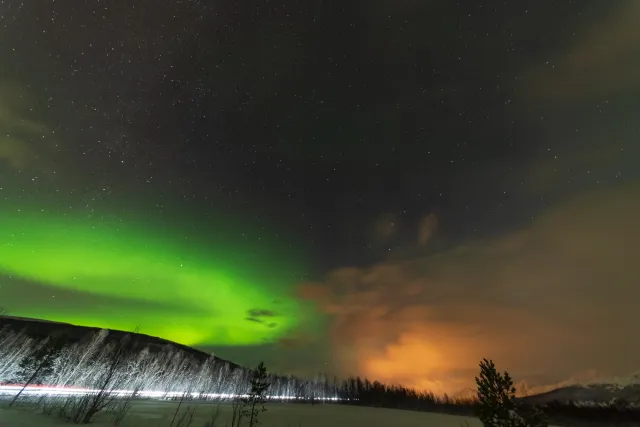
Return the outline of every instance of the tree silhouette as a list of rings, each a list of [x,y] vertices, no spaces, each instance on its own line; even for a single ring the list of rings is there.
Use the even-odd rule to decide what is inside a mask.
[[[266,401],[266,393],[270,385],[267,371],[263,362],[261,362],[253,372],[250,385],[251,387],[247,397],[244,402],[242,413],[243,417],[249,418],[249,427],[253,427],[259,423],[259,414],[266,411],[264,404]]]
[[[475,378],[478,389],[478,397],[479,405],[477,415],[485,427],[494,427],[511,426],[514,424],[507,422],[511,419],[511,415],[515,408],[514,400],[516,391],[512,380],[508,373],[500,374],[497,370],[492,360],[483,359],[480,364],[480,376]]]
[[[544,427],[548,426],[544,413],[536,408],[522,403],[516,403],[515,393],[516,391],[509,373],[500,374],[491,360],[483,359],[480,364],[480,376],[475,378],[478,389],[478,402],[477,415],[485,427]]]

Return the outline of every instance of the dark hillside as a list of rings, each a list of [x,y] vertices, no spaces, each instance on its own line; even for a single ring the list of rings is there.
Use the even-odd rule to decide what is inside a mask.
[[[4,328],[8,328],[16,332],[22,331],[28,336],[35,339],[43,339],[55,335],[63,335],[68,344],[73,344],[81,341],[102,329],[97,327],[87,327],[52,321],[11,316],[0,316],[0,329]],[[190,347],[160,338],[151,336],[141,333],[133,333],[116,330],[109,330],[109,334],[107,338],[107,342],[119,341],[124,335],[129,334],[135,335],[135,346],[141,348],[148,347],[150,351],[161,351],[163,347],[168,346],[179,349],[200,361],[206,360],[211,354]],[[222,359],[216,359],[221,363],[228,363],[231,369],[241,368],[239,365]]]

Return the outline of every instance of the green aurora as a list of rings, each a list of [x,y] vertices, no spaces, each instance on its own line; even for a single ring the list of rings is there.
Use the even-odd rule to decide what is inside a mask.
[[[23,212],[0,213],[0,276],[46,286],[54,296],[56,292],[90,297],[103,303],[73,309],[64,304],[48,303],[46,309],[36,304],[12,301],[12,296],[21,291],[0,286],[0,304],[13,315],[39,318],[82,325],[127,330],[139,326],[142,333],[167,339],[187,345],[252,345],[273,342],[286,335],[300,325],[304,311],[289,292],[293,277],[285,278],[286,264],[272,267],[256,254],[220,242],[212,244],[193,233],[189,237],[169,227],[142,221],[99,220],[51,213]]]

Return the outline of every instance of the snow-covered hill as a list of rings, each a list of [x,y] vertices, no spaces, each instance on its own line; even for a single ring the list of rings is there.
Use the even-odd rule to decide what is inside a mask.
[[[625,384],[604,383],[602,384],[596,384],[576,385],[559,388],[548,392],[526,397],[525,400],[534,404],[544,404],[556,401],[559,402],[609,403],[626,401],[640,406],[640,383],[623,385]]]

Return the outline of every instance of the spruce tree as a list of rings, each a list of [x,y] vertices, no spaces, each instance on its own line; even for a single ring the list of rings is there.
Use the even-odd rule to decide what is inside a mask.
[[[485,427],[510,427],[515,424],[509,422],[515,409],[514,398],[515,400],[515,388],[512,380],[508,373],[500,374],[497,370],[492,360],[483,359],[480,364],[480,376],[475,378],[478,389],[478,395],[479,405],[477,415]]]
[[[248,427],[253,427],[259,424],[259,414],[266,411],[264,404],[266,403],[266,393],[270,385],[267,371],[263,362],[261,362],[253,372],[251,382],[251,388],[246,399],[245,398],[242,413],[243,418],[248,418],[249,422]]]
[[[479,405],[477,411],[477,415],[485,427],[546,427],[548,424],[544,413],[537,408],[521,403],[517,403],[515,395],[516,390],[508,371],[500,374],[491,360],[483,359],[480,364],[480,376],[475,378],[478,389],[478,397]]]

